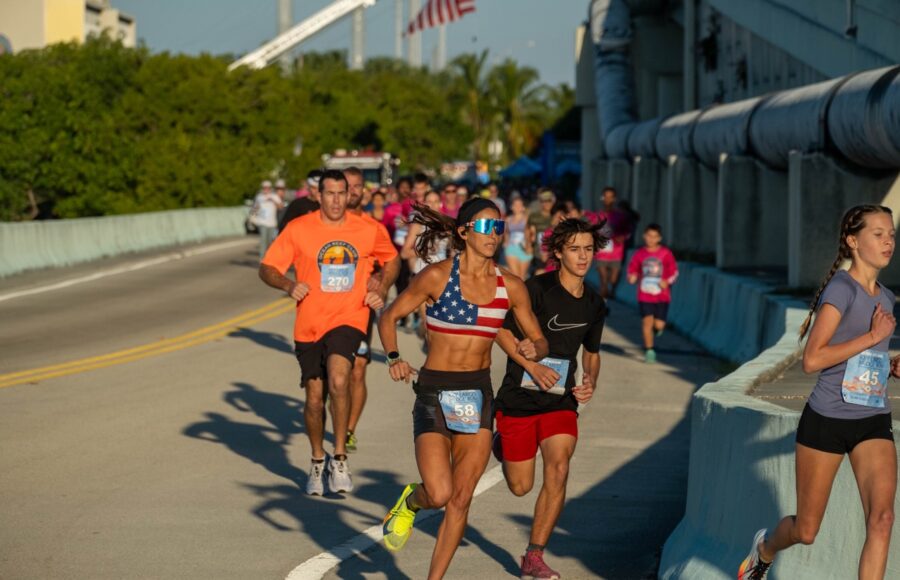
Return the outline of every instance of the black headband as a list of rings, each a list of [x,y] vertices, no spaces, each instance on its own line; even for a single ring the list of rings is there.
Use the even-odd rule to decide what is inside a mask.
[[[496,204],[489,200],[484,198],[473,198],[465,202],[460,208],[456,222],[457,227],[463,227],[471,221],[473,217],[482,211],[488,209],[494,210],[499,214],[500,212]]]

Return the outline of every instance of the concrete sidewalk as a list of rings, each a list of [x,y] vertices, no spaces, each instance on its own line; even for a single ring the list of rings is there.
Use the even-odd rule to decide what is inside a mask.
[[[659,365],[645,365],[639,340],[639,319],[635,311],[614,302],[604,338],[600,388],[580,419],[580,440],[571,469],[567,504],[547,551],[546,561],[566,578],[655,578],[662,544],[684,513],[690,428],[686,409],[695,388],[729,371],[728,367],[671,331],[658,341]],[[519,575],[518,561],[527,543],[540,477],[534,491],[522,499],[511,495],[502,480],[474,500],[467,533],[448,573],[447,578],[500,578]],[[404,550],[393,557],[381,548],[340,563],[327,578],[383,578],[388,569],[391,577],[425,578],[441,514],[420,522]],[[400,481],[418,481],[417,472],[403,473]],[[503,358],[495,351],[495,368]],[[487,473],[497,465],[492,458]]]

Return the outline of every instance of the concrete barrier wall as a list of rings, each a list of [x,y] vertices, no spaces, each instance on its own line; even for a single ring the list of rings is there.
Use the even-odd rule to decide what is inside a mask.
[[[676,157],[670,158],[665,181],[665,194],[668,199],[669,216],[660,224],[664,226],[663,236],[668,240],[667,244],[678,250],[713,257],[716,250],[716,225],[718,194],[718,180],[716,171],[695,160]]]
[[[725,273],[713,267],[691,263],[679,263],[679,279],[672,289],[673,302],[669,312],[669,321],[671,325],[718,357],[734,362],[744,363],[776,343],[785,332],[783,313],[790,303],[804,308],[799,302],[772,295],[773,287],[741,276]],[[636,306],[636,286],[627,284],[624,273],[616,291],[616,299]]]
[[[716,266],[720,268],[767,268],[776,267],[786,269],[788,262],[787,237],[778,233],[787,231],[788,212],[787,173],[770,169],[755,159],[747,157],[723,156],[720,162],[718,177],[718,195],[716,227]]]
[[[654,158],[647,157],[635,159],[632,170],[632,188],[630,197],[631,207],[641,215],[640,220],[636,227],[637,237],[649,223],[661,223],[668,212],[668,199],[664,194],[663,184],[666,168],[663,163]]]
[[[846,210],[853,206],[863,204],[887,204],[893,211],[896,225],[900,220],[900,173],[893,171],[878,172],[851,170],[823,154],[803,154],[792,152],[789,163],[789,214],[786,232],[788,243],[788,284],[794,287],[816,288],[831,265],[837,253],[841,217]],[[895,260],[880,275],[880,280],[890,286],[900,285],[900,261]]]
[[[27,270],[70,265],[104,257],[168,246],[195,243],[214,238],[244,234],[245,207],[190,209],[104,217],[18,223],[0,222],[0,276],[7,276]]]
[[[744,394],[753,386],[777,375],[800,354],[796,331],[806,314],[805,304],[771,294],[773,288],[753,280],[721,272],[711,267],[687,263],[679,264],[681,274],[674,288],[670,319],[673,325],[715,354],[744,365],[726,377],[699,389],[691,403],[691,443],[688,491],[684,518],[668,539],[662,555],[659,577],[665,579],[734,579],[739,565],[749,550],[753,534],[762,527],[773,527],[782,517],[796,512],[794,440],[799,414]],[[796,546],[778,556],[770,578],[856,578],[857,561],[866,533],[858,490],[846,458],[837,476],[821,532],[813,546]],[[900,577],[900,545],[895,541],[886,577]],[[617,299],[635,304],[635,287],[623,283],[617,289]]]

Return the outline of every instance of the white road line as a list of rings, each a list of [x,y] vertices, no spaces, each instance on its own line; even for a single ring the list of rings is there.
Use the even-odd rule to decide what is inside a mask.
[[[182,251],[115,268],[94,273],[89,275],[71,279],[52,284],[9,293],[0,295],[0,302],[20,297],[47,292],[124,273],[132,272],[138,270],[168,262],[208,253],[248,243],[248,241],[243,239],[190,250]]]
[[[321,578],[333,568],[345,560],[355,557],[367,551],[383,540],[382,524],[371,527],[344,543],[312,558],[299,565],[288,574],[285,580],[312,580]],[[483,475],[475,490],[474,497],[478,496],[503,480],[502,466],[498,465]],[[438,515],[441,510],[431,510],[417,518],[417,523]]]

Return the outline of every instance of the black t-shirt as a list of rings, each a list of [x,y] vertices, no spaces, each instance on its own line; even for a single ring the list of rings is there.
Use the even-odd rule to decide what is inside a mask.
[[[576,384],[577,354],[581,345],[590,353],[598,353],[606,314],[606,303],[599,294],[585,284],[583,295],[579,298],[572,295],[560,284],[558,272],[553,271],[530,278],[526,283],[534,313],[549,344],[549,357],[569,360],[569,371],[566,380],[566,394],[560,395],[520,387],[525,370],[509,357],[505,375],[496,399],[497,409],[510,416],[527,416],[559,410],[577,410],[577,402],[571,390]],[[510,311],[504,322],[504,328],[510,330],[517,339],[525,338],[514,319],[514,314]]]
[[[279,224],[279,231],[283,231],[287,224],[291,221],[306,214],[320,209],[320,204],[307,196],[293,200],[288,206],[283,215]]]

